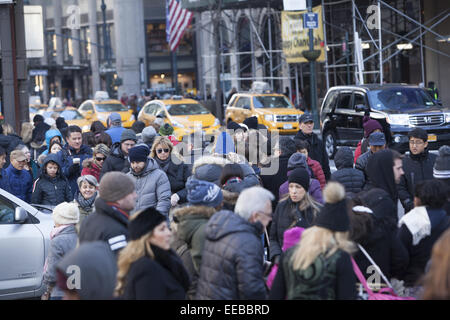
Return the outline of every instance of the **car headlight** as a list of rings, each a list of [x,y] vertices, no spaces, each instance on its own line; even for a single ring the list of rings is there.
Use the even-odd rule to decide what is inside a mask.
[[[184,125],[183,125],[175,120],[172,120],[171,122],[173,127],[184,128]]]
[[[217,126],[221,124],[219,120],[219,119],[216,118],[214,122],[213,126]]]
[[[450,123],[450,113],[445,113],[445,121],[446,123]]]
[[[134,114],[132,114],[129,119],[129,121],[135,121],[136,119]]]
[[[272,115],[265,115],[264,117],[265,121],[274,121],[274,116]]]
[[[392,125],[405,125],[405,126],[409,125],[409,117],[408,115],[398,114],[394,114],[392,115],[388,115],[388,119],[387,117],[388,122]]]

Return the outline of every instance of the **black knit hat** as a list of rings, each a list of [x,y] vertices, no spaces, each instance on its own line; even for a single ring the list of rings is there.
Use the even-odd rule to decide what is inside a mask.
[[[131,220],[128,225],[129,233],[130,240],[136,240],[140,238],[144,235],[150,232],[157,226],[163,222],[167,221],[166,217],[154,208],[153,207],[149,207],[138,213],[137,212],[137,217]]]
[[[433,177],[437,179],[450,179],[450,146],[443,146],[439,148],[439,153],[437,158],[436,159],[433,170]]]
[[[289,174],[288,181],[290,183],[296,183],[300,185],[304,188],[306,192],[308,192],[310,183],[310,178],[309,174],[306,169],[300,168],[298,168],[294,170]]]
[[[345,232],[349,231],[350,227],[350,220],[348,214],[347,205],[347,201],[345,195],[345,191],[344,187],[340,184],[336,182],[329,182],[324,189],[323,195],[324,195],[325,204],[322,208],[320,212],[317,216],[315,221],[315,225],[321,227],[337,232]]]
[[[233,121],[231,121],[227,123],[227,129],[235,130],[242,129],[242,127],[237,123]]]
[[[243,123],[250,129],[258,130],[258,121],[257,117],[253,116],[252,117],[246,118]]]

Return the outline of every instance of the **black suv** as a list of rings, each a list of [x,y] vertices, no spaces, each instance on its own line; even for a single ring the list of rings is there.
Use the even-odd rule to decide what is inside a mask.
[[[417,86],[401,84],[368,84],[366,85],[336,86],[329,89],[322,104],[320,115],[321,132],[328,156],[333,159],[337,145],[356,146],[363,137],[363,118],[365,114],[379,121],[384,128],[392,133],[386,138],[388,146],[403,153],[409,149],[407,133],[414,127],[421,127],[428,132],[429,149],[434,150],[441,146],[450,144],[450,108],[441,106],[439,101],[433,100],[426,90]]]

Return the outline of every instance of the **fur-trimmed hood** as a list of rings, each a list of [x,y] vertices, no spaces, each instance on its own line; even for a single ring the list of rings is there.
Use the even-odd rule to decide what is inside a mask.
[[[178,218],[180,220],[192,215],[203,216],[206,218],[210,218],[216,211],[216,209],[212,207],[204,206],[195,206],[190,205],[178,208],[172,210],[172,214]]]
[[[238,192],[234,192],[228,191],[224,189],[222,189],[223,197],[223,202],[227,204],[230,204],[234,206],[236,203],[239,196],[239,194]]]
[[[226,159],[219,157],[211,156],[207,156],[196,160],[193,166],[192,172],[192,176],[197,179],[206,181],[220,185],[220,177],[222,173],[222,170],[226,163],[231,163]]]
[[[227,164],[232,162],[224,158],[213,156],[205,156],[198,159],[196,160],[194,164],[192,169],[192,173],[195,174],[198,168],[205,165],[217,165],[223,167]]]

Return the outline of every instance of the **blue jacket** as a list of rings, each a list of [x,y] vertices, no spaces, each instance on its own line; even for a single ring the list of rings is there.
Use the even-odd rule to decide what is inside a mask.
[[[0,169],[0,188],[5,190],[8,191],[10,190],[9,183],[7,178],[5,169],[1,168],[3,169]]]
[[[46,155],[49,153],[50,143],[51,139],[52,139],[56,136],[60,137],[61,144],[63,144],[63,139],[61,134],[59,130],[57,129],[51,129],[46,132],[45,137],[47,148],[47,149],[41,154]]]
[[[78,153],[71,147],[67,143],[60,152],[57,153],[58,161],[61,165],[64,176],[68,179],[72,194],[73,198],[78,191],[77,179],[81,176],[82,166],[83,161],[93,157],[93,153],[92,149],[88,146],[82,144]],[[80,160],[79,165],[73,163],[73,158],[79,158]]]
[[[6,174],[6,178],[9,185],[9,189],[8,191],[17,197],[26,202],[30,203],[32,190],[32,178],[28,171],[24,170],[17,170],[11,165],[5,170]]]
[[[112,144],[117,143],[115,142],[120,142],[122,133],[125,129],[125,128],[121,126],[122,127],[112,127],[109,129],[105,131],[108,135],[109,134],[112,140]]]

